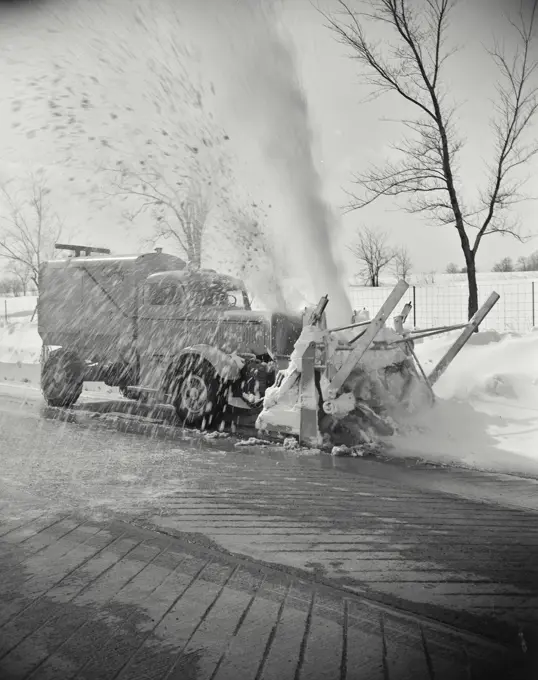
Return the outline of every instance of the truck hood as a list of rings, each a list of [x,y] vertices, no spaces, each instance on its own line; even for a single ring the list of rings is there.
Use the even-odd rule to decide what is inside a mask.
[[[252,348],[264,337],[262,344],[256,348],[255,353],[263,353],[264,347],[268,347],[275,356],[289,356],[293,352],[294,346],[301,333],[303,324],[301,315],[293,315],[275,312],[239,310],[233,309],[223,313],[221,317],[222,321],[237,325],[244,330],[239,334],[244,336],[245,344]],[[254,337],[250,334],[258,324],[263,327],[262,335],[258,336],[256,332]],[[246,341],[247,337],[252,337],[252,341]],[[256,324],[253,329],[252,324]],[[256,336],[257,341],[253,341]]]
[[[232,309],[222,313],[221,317],[226,320],[233,321],[268,323],[278,318],[280,320],[288,320],[289,322],[302,324],[302,318],[300,314],[289,314],[278,312],[274,312],[255,310],[255,311],[239,309]]]

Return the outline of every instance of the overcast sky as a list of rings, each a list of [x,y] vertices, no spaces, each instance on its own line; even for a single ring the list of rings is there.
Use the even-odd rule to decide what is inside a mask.
[[[133,129],[155,129],[158,123],[146,96],[152,86],[148,57],[162,58],[162,51],[152,35],[137,33],[133,16],[134,0],[79,0],[43,2],[37,8],[5,14],[0,25],[0,121],[0,172],[4,178],[16,176],[31,167],[47,166],[65,219],[81,239],[118,250],[135,250],[151,228],[148,218],[132,226],[121,219],[121,205],[98,206],[91,200],[99,189],[98,166],[111,160],[100,139],[117,137],[122,148],[134,149]],[[365,104],[366,89],[359,82],[359,69],[325,25],[324,19],[308,0],[286,0],[278,3],[283,26],[295,45],[300,79],[307,97],[314,139],[314,157],[324,181],[324,193],[334,207],[344,204],[351,173],[383,158],[388,143],[400,139],[402,127],[381,119],[398,117],[398,101],[387,97]],[[241,161],[240,178],[251,177],[250,191],[278,204],[278,193],[267,167],[252,150],[257,145],[256,132],[234,115],[241,106],[245,118],[250,110],[241,100],[230,55],[239,44],[246,50],[245,25],[230,19],[228,0],[214,4],[215,0],[175,0],[175,7],[180,8],[181,30],[198,52],[200,77],[216,86],[215,112],[230,133],[232,151]],[[452,37],[463,48],[453,59],[446,86],[461,103],[459,121],[468,144],[462,159],[462,178],[471,189],[482,179],[490,141],[487,124],[496,73],[482,44],[490,44],[493,32],[512,40],[503,22],[501,9],[512,4],[501,0],[463,0],[454,14]],[[402,211],[396,203],[386,202],[346,216],[342,222],[342,250],[360,225],[366,224],[387,230],[394,243],[408,246],[417,271],[443,270],[450,260],[463,263],[454,229],[435,227]],[[63,92],[69,86],[78,102],[80,91],[89,92],[94,108],[82,112],[83,121],[78,133],[67,138],[63,130],[56,130],[48,101],[51,92]],[[478,267],[486,268],[506,254],[516,257],[538,247],[538,240],[524,246],[506,238],[488,237],[483,244]],[[528,203],[520,209],[525,231],[533,231],[536,205]],[[148,1],[144,4],[166,20],[168,0]],[[130,105],[120,124],[110,119],[111,112]],[[275,207],[277,218],[286,222],[286,203]],[[319,5],[331,9],[330,1],[319,0]],[[233,91],[236,109],[229,100]]]

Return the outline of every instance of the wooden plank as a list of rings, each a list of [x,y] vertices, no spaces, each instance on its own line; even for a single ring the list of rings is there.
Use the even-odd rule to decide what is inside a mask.
[[[316,343],[313,342],[308,346],[303,355],[302,360],[302,371],[300,377],[299,397],[300,405],[300,442],[312,446],[318,446],[320,443],[320,438],[318,426],[318,396],[315,381],[315,363]]]
[[[370,346],[378,333],[409,287],[405,281],[401,280],[395,287],[376,315],[372,320],[363,334],[359,339],[349,356],[331,381],[327,391],[327,395],[323,395],[325,400],[336,398],[339,390]]]
[[[441,359],[435,367],[428,378],[429,383],[432,387],[443,374],[453,360],[461,350],[499,299],[500,295],[494,291],[483,305],[475,314],[466,326],[458,338]]]

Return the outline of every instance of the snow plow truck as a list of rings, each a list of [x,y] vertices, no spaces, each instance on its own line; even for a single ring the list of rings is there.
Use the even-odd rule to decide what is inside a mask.
[[[72,407],[79,398],[85,381],[115,386],[128,398],[142,398],[156,405],[172,404],[181,424],[203,428],[221,426],[229,413],[236,422],[254,420],[257,431],[298,438],[300,443],[315,447],[336,442],[353,445],[369,438],[368,430],[389,436],[393,430],[390,420],[400,407],[415,408],[417,403],[434,404],[433,387],[500,298],[494,291],[470,320],[461,324],[425,329],[404,327],[411,305],[408,301],[399,315],[393,312],[410,287],[405,281],[399,281],[373,318],[357,320],[338,328],[328,328],[325,310],[329,299],[324,295],[316,306],[297,314],[254,310],[243,281],[206,269],[194,269],[179,258],[161,251],[129,256],[113,256],[105,249],[57,245],[59,249],[72,251],[74,256],[45,263],[41,268],[38,305],[38,330],[43,342],[41,382],[44,397],[49,406]],[[414,341],[452,331],[461,332],[428,376],[414,351]],[[394,330],[385,325],[392,316]]]
[[[56,407],[72,407],[80,397],[84,382],[100,382],[117,387],[125,397],[148,399],[156,403],[173,405],[182,423],[198,427],[215,425],[215,420],[230,405],[247,413],[261,404],[267,388],[273,384],[279,369],[285,368],[302,329],[302,317],[254,310],[243,281],[210,270],[190,268],[186,262],[159,249],[142,255],[113,256],[105,249],[57,244],[58,249],[71,251],[73,255],[44,263],[40,272],[38,308],[38,331],[43,343],[41,386],[47,404]]]

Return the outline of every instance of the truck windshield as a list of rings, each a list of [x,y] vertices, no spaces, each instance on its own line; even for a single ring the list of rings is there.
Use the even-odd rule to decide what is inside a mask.
[[[187,299],[190,306],[229,308],[251,309],[248,297],[245,291],[236,289],[231,289],[227,286],[223,285],[219,282],[212,283],[200,282],[189,286],[187,290]]]

